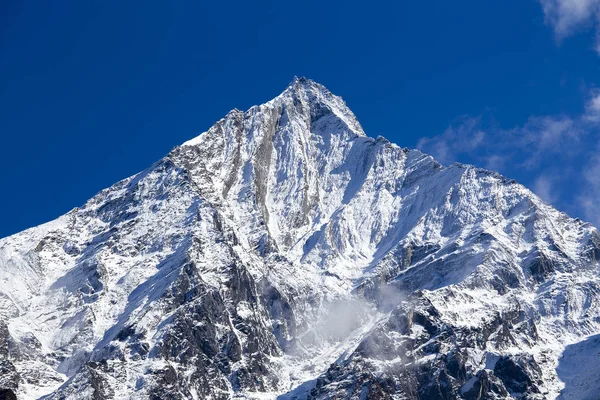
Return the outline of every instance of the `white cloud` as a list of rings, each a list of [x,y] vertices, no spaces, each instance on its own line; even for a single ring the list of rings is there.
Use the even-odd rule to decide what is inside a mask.
[[[561,37],[565,37],[580,29],[582,25],[589,24],[595,17],[600,1],[596,0],[540,0],[547,22],[552,25],[557,35]]]
[[[457,160],[457,155],[461,153],[469,153],[479,148],[485,141],[485,132],[479,129],[480,119],[467,117],[461,120],[458,125],[448,127],[442,134],[431,138],[427,137],[421,139],[417,146],[420,149],[426,149],[428,153],[433,155],[437,160],[443,164],[447,164]]]
[[[600,90],[594,90],[591,94],[590,98],[587,103],[585,109],[584,117],[588,122],[595,123],[600,123]]]
[[[527,168],[533,168],[539,163],[540,159],[554,153],[575,152],[582,132],[577,121],[565,116],[551,117],[530,117],[524,125],[509,129],[503,129],[493,125],[484,127],[481,118],[464,117],[456,124],[449,127],[440,135],[421,139],[416,147],[432,155],[444,165],[460,159],[462,155],[468,155],[477,159],[480,164],[490,169],[501,170],[509,159],[514,159],[515,153],[522,153],[527,156],[520,161],[521,166]]]
[[[513,133],[516,137],[512,141],[524,151],[529,153],[529,157],[523,162],[523,166],[527,168],[533,168],[539,163],[542,158],[554,153],[571,153],[577,151],[581,135],[583,131],[579,126],[578,122],[566,116],[545,116],[539,117],[530,117],[524,126],[513,129]]]
[[[577,32],[595,25],[597,29],[600,19],[600,0],[539,0],[544,12],[546,22],[551,25],[559,41]],[[600,41],[597,40],[596,49],[600,54]],[[597,31],[597,37],[600,36]]]
[[[583,174],[585,182],[581,195],[579,195],[578,200],[580,206],[583,212],[585,218],[595,224],[596,227],[600,227],[600,161],[600,142],[598,148],[596,151],[587,161],[586,165],[584,167]]]
[[[553,203],[558,199],[554,191],[552,178],[546,175],[541,175],[534,181],[533,186],[533,192],[537,194],[541,198],[548,203]]]
[[[485,168],[492,170],[497,171],[504,169],[505,166],[507,161],[508,161],[506,156],[502,156],[497,154],[492,154],[485,158],[484,162]]]
[[[524,124],[508,129],[501,128],[494,121],[484,122],[490,118],[478,117],[463,117],[439,135],[420,140],[417,147],[426,153],[430,154],[443,164],[447,165],[455,161],[473,163],[509,176],[518,178],[544,200],[576,216],[582,217],[600,226],[600,175],[600,90],[592,90],[589,94],[589,98],[580,114],[572,117],[563,115],[547,116],[532,116]]]

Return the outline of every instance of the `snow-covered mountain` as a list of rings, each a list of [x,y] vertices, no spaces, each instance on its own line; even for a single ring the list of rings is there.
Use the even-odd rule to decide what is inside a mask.
[[[444,167],[420,151],[401,148],[383,138],[369,138],[343,100],[313,81],[297,77],[277,98],[245,111],[233,110],[203,134],[177,147],[148,169],[100,192],[86,203],[54,221],[0,240],[0,399],[232,399],[546,399],[598,399],[600,391],[600,295],[600,235],[594,227],[555,210],[524,187],[493,172],[461,164]]]

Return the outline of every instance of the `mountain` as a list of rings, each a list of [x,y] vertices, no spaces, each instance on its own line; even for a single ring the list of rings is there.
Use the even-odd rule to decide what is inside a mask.
[[[593,226],[555,210],[521,185],[494,172],[456,163],[446,168],[419,151],[401,148],[381,137],[369,138],[343,100],[313,81],[297,77],[277,98],[244,112],[234,109],[202,135],[177,147],[145,171],[121,181],[56,220],[0,240],[0,398],[37,399],[515,399],[596,399],[600,389],[597,374],[600,370],[600,235]]]

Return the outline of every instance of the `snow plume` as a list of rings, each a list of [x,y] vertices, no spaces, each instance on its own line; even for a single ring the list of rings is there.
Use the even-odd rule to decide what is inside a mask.
[[[340,341],[346,339],[354,331],[369,321],[377,312],[373,305],[360,298],[352,297],[354,298],[335,300],[326,305],[324,316],[317,324],[315,328],[315,333],[319,336],[332,340]]]
[[[379,288],[378,292],[376,297],[377,307],[380,312],[388,312],[392,309],[397,306],[405,300],[407,296],[407,294],[392,283]]]
[[[316,348],[326,348],[330,358],[329,363],[333,362],[340,357],[341,353],[335,351],[335,348],[343,349],[355,342],[357,343],[390,311],[401,303],[406,298],[406,294],[393,285],[386,285],[378,289],[372,298],[368,299],[358,294],[348,297],[335,299],[322,304],[320,317],[314,320],[300,340],[300,347],[305,349]]]

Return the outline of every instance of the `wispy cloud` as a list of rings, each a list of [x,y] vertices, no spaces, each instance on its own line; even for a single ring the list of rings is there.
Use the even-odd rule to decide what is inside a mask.
[[[534,181],[532,189],[534,193],[535,193],[541,198],[545,201],[549,203],[553,203],[558,199],[554,191],[553,183],[553,179],[546,175],[541,175]]]
[[[444,165],[455,161],[468,162],[494,170],[515,178],[527,185],[544,200],[564,210],[593,222],[600,227],[600,208],[596,205],[600,196],[600,89],[590,90],[584,109],[576,116],[554,115],[531,116],[524,124],[509,128],[503,128],[488,115],[461,117],[441,134],[421,139],[417,147],[434,156]],[[600,55],[600,0],[538,0],[543,10],[546,23],[553,28],[558,43],[580,31],[593,30],[596,34],[596,50]]]
[[[432,138],[426,137],[420,140],[417,147],[421,149],[425,148],[429,150],[430,154],[434,155],[438,161],[445,164],[455,161],[457,154],[464,153],[470,153],[479,149],[485,142],[486,133],[480,129],[481,122],[481,118],[463,117],[458,124],[449,127],[440,135]]]
[[[492,169],[501,169],[509,159],[514,162],[518,153],[526,153],[527,157],[519,161],[519,166],[525,168],[533,168],[545,157],[552,154],[572,153],[577,151],[581,135],[585,132],[578,122],[566,116],[536,116],[530,117],[524,125],[508,129],[499,128],[495,123],[486,123],[482,117],[463,117],[444,131],[441,135],[422,138],[418,143],[417,147],[432,155],[442,163],[446,164],[460,159],[462,155],[467,155],[477,160],[479,164]]]
[[[596,32],[596,51],[600,54],[600,32],[598,28],[600,21],[600,0],[539,0],[543,9],[546,21],[554,30],[557,40],[561,41],[565,38],[575,33],[590,27],[595,26]]]
[[[584,185],[582,187],[581,192],[577,197],[578,206],[581,207],[583,214],[590,222],[594,223],[596,227],[600,227],[600,209],[599,205],[600,193],[600,142],[598,148],[596,148],[594,153],[588,159],[583,168]]]
[[[587,102],[581,114],[574,116],[559,115],[543,116],[532,116],[522,125],[511,128],[501,128],[490,116],[462,117],[439,135],[421,139],[416,147],[432,155],[442,163],[447,164],[455,161],[468,162],[494,170],[515,178],[527,185],[542,199],[578,216],[582,216],[600,226],[600,208],[595,206],[596,199],[600,199],[600,136],[598,135],[600,123],[600,91],[591,91]],[[574,186],[578,191],[572,192]]]
[[[593,90],[590,95],[590,97],[587,103],[585,108],[585,112],[583,118],[589,122],[594,123],[600,123],[600,90]]]
[[[535,168],[545,157],[571,155],[576,152],[580,144],[581,137],[585,132],[577,121],[565,116],[537,116],[530,117],[524,126],[512,129],[513,138],[511,140],[517,146],[519,151],[530,153],[529,157],[523,161],[523,166],[527,168]]]

